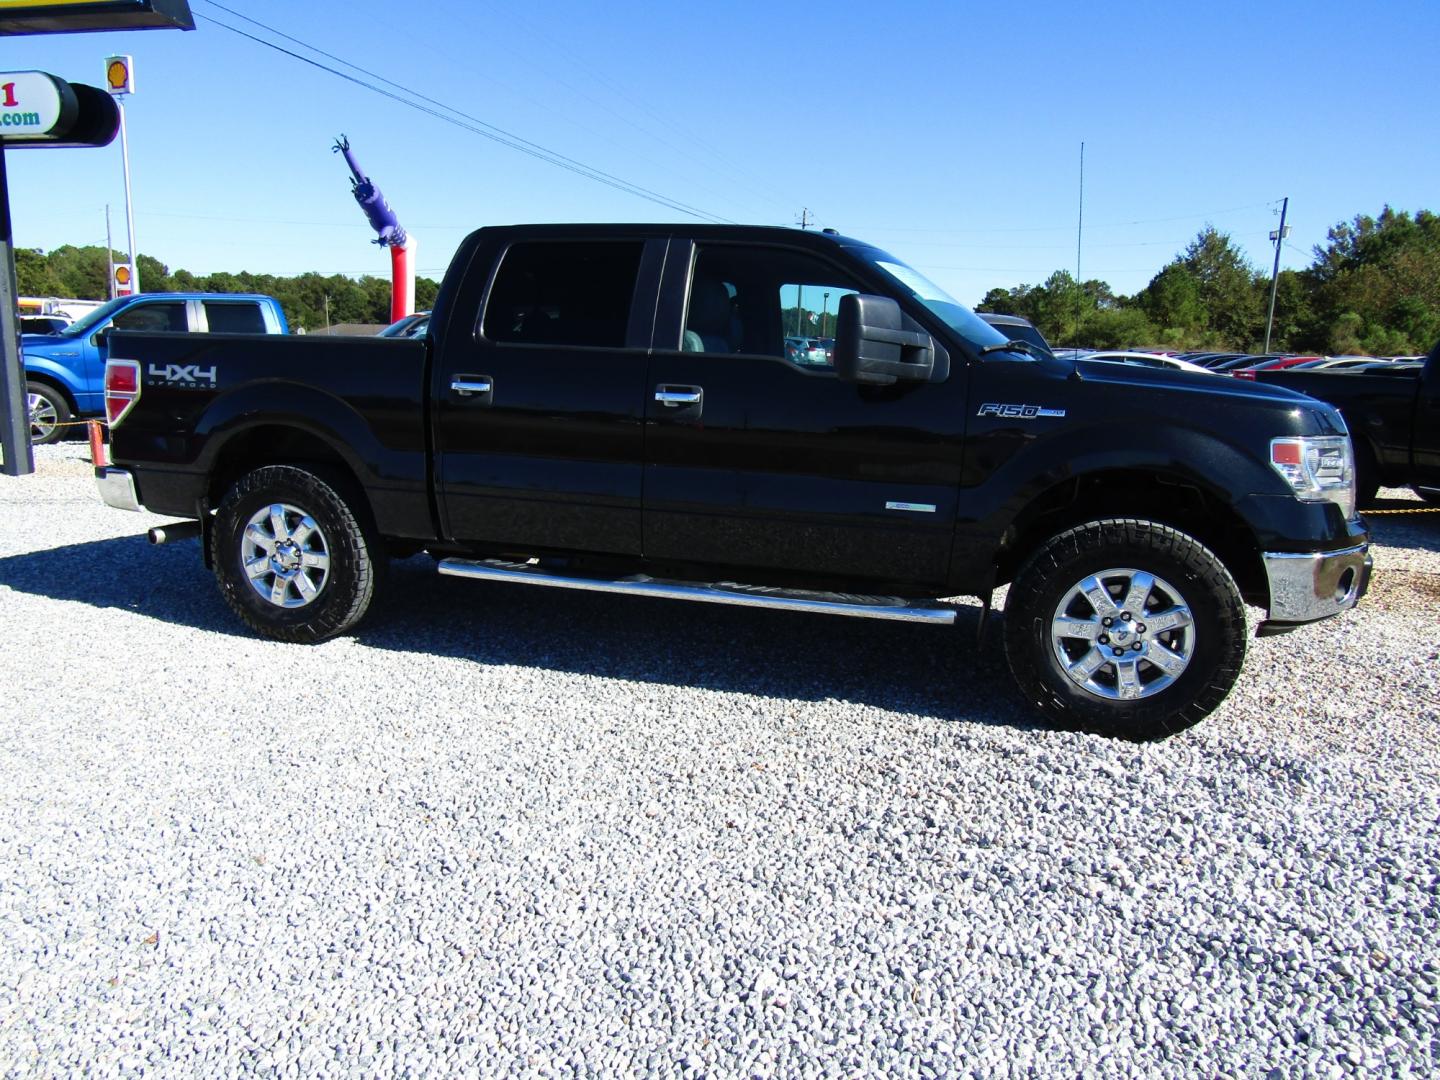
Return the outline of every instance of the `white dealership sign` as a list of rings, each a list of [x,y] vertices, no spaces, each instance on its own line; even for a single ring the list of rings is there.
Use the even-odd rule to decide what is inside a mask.
[[[38,136],[50,133],[60,122],[65,103],[60,86],[52,76],[38,71],[0,72],[0,137]]]

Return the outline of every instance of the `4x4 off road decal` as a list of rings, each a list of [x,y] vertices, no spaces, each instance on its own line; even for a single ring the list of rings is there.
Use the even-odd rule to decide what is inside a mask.
[[[213,389],[217,381],[217,367],[201,368],[197,365],[184,365],[170,364],[163,366],[150,363],[146,372],[150,381],[176,386]]]
[[[985,403],[980,406],[977,415],[1004,418],[1022,419],[1049,418],[1065,418],[1066,410],[1027,404]]]

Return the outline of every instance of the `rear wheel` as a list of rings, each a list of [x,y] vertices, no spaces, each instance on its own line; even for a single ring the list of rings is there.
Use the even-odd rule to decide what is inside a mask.
[[[336,478],[295,466],[268,466],[249,473],[233,486],[222,502],[213,523],[216,578],[227,604],[251,629],[265,637],[297,643],[314,643],[342,634],[359,622],[373,599],[385,556],[375,537],[340,493],[344,486]]]
[[[1140,740],[1159,739],[1194,725],[1219,705],[1232,687],[1243,663],[1246,631],[1243,602],[1233,579],[1215,555],[1194,538],[1156,522],[1113,518],[1067,530],[1045,543],[1018,572],[1005,605],[1005,645],[1012,671],[1024,695],[1058,725]]]
[[[47,383],[27,380],[26,387],[30,437],[32,444],[41,445],[56,442],[61,438],[72,415],[64,395]]]

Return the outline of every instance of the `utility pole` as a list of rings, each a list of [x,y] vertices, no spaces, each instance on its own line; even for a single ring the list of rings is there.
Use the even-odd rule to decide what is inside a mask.
[[[330,296],[327,294],[324,295],[324,304],[325,326],[328,333],[330,326],[330,315],[329,311],[330,305]]]
[[[111,229],[110,206],[107,202],[105,207],[106,231],[107,271],[108,278],[107,293],[107,299],[115,299],[115,293],[113,247]]]
[[[808,208],[802,208],[802,213],[800,218],[797,223],[803,230],[808,229],[809,226],[814,223],[809,213]]]
[[[1283,243],[1289,231],[1285,223],[1288,209],[1288,196],[1282,200],[1279,228],[1269,234],[1275,248],[1269,304],[1264,342],[1262,353],[1269,354],[1278,284],[1278,267]]]

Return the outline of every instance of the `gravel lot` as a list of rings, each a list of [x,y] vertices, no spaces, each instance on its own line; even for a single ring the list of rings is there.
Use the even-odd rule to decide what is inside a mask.
[[[154,520],[101,506],[79,443],[39,449],[39,475],[0,483],[0,1074],[502,1076],[1435,1075],[1440,1034],[1440,515],[1374,518],[1379,578],[1359,612],[1285,637],[1254,641],[1244,676],[1224,707],[1198,729],[1159,745],[1139,747],[1039,727],[1013,691],[998,648],[970,649],[974,620],[947,630],[440,580],[425,557],[396,565],[390,601],[349,638],[310,648],[255,640],[228,614],[192,543],[151,549],[140,534]]]

